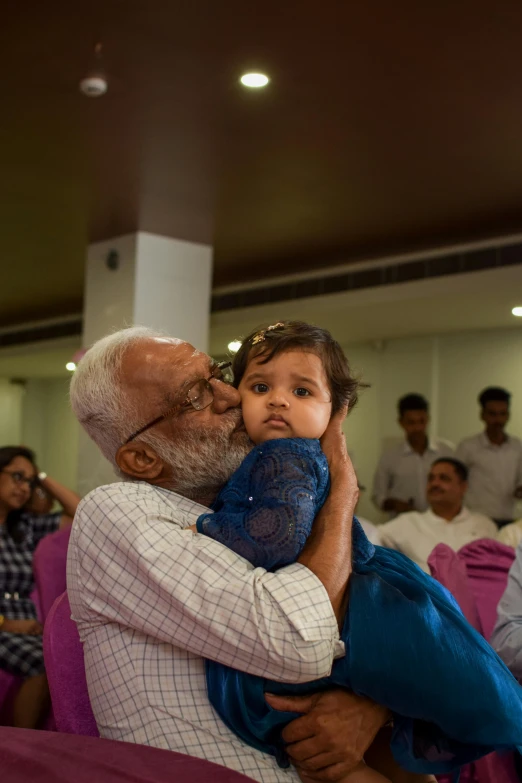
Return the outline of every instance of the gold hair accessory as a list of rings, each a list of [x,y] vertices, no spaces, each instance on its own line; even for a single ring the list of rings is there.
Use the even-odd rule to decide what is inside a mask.
[[[279,322],[275,324],[267,327],[267,328],[256,333],[252,339],[252,345],[255,345],[265,340],[266,332],[274,330],[278,328],[284,328],[284,323]]]

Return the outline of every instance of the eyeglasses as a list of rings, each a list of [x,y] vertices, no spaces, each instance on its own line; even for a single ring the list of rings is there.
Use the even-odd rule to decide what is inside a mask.
[[[231,362],[222,362],[216,364],[213,369],[211,375],[206,378],[199,379],[189,388],[183,401],[173,406],[163,414],[159,416],[136,431],[121,444],[126,445],[147,430],[166,419],[171,417],[184,410],[192,408],[198,412],[208,407],[212,404],[214,397],[214,391],[210,381],[217,380],[227,384],[231,384],[233,380],[233,374],[231,368]]]
[[[36,477],[27,478],[22,472],[14,471],[2,470],[1,472],[6,474],[10,476],[15,484],[19,486],[26,483],[31,491],[39,483]]]

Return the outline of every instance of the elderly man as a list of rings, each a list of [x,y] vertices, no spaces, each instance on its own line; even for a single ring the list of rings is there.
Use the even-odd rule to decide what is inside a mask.
[[[282,682],[304,682],[329,674],[333,659],[345,653],[338,632],[351,566],[351,521],[358,492],[338,420],[332,420],[323,445],[331,466],[332,490],[299,561],[272,574],[253,566],[209,537],[194,534],[190,528],[252,447],[242,426],[238,391],[223,382],[220,366],[188,344],[138,327],[115,333],[95,344],[81,361],[71,384],[71,402],[78,420],[126,481],[97,489],[83,500],[76,515],[69,549],[68,588],[72,612],[83,642],[89,692],[96,721],[103,737],[153,745],[205,758],[268,783],[296,778],[296,771],[281,771],[273,758],[244,745],[220,720],[207,699],[204,658],[211,658],[232,667]],[[388,716],[385,709],[341,691],[306,698],[267,698],[274,708],[307,713],[284,730],[291,757],[300,773],[319,779],[338,779],[358,762]]]
[[[492,520],[482,514],[471,512],[462,504],[467,488],[467,467],[458,460],[450,457],[443,457],[433,462],[428,476],[427,487],[427,496],[430,507],[426,512],[409,512],[400,515],[395,519],[379,527],[382,545],[403,552],[421,567],[425,572],[429,573],[428,557],[437,544],[445,543],[456,551],[471,541],[482,538],[497,538],[497,529]]]

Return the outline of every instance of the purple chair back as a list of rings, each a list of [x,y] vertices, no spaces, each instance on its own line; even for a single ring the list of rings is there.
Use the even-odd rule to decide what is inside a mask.
[[[497,618],[497,606],[507,586],[508,574],[515,558],[515,551],[510,547],[491,539],[480,539],[461,548],[457,554],[459,559],[465,566],[467,574],[469,588],[474,597],[480,620],[484,637],[489,641]]]
[[[487,639],[490,638],[496,618],[497,605],[507,585],[507,575],[515,556],[513,549],[491,539],[480,539],[469,544],[455,552],[445,544],[440,544],[433,550],[428,559],[431,574],[454,595],[469,623]],[[503,754],[492,753],[463,768],[460,781],[468,783],[520,783],[515,769],[513,753]],[[452,776],[437,776],[438,783],[452,783]]]
[[[54,602],[66,589],[66,566],[68,545],[71,531],[70,527],[58,531],[43,538],[36,548],[33,560],[33,569],[37,592],[40,599],[41,619],[44,623]]]
[[[466,566],[459,558],[457,553],[448,545],[441,543],[435,547],[428,559],[428,563],[432,576],[450,591],[457,601],[464,615],[468,621],[479,633],[483,633],[479,614],[473,593],[470,588]]]
[[[48,615],[44,630],[44,655],[56,727],[59,732],[92,736],[99,736],[88,694],[85,672],[83,650],[76,625],[71,618],[71,611],[66,591],[54,603]]]

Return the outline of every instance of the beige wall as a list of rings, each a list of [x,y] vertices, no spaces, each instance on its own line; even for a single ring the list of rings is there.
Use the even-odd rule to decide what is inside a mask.
[[[21,419],[22,415],[22,409],[25,389],[22,385],[10,382],[9,379],[0,378],[0,445],[17,445],[22,443]]]
[[[70,408],[68,400],[68,392],[69,378],[59,379],[34,379],[27,382],[24,396],[21,426],[22,430],[22,442],[35,450],[39,467],[67,486],[76,489],[77,483],[78,441],[79,428]]]

